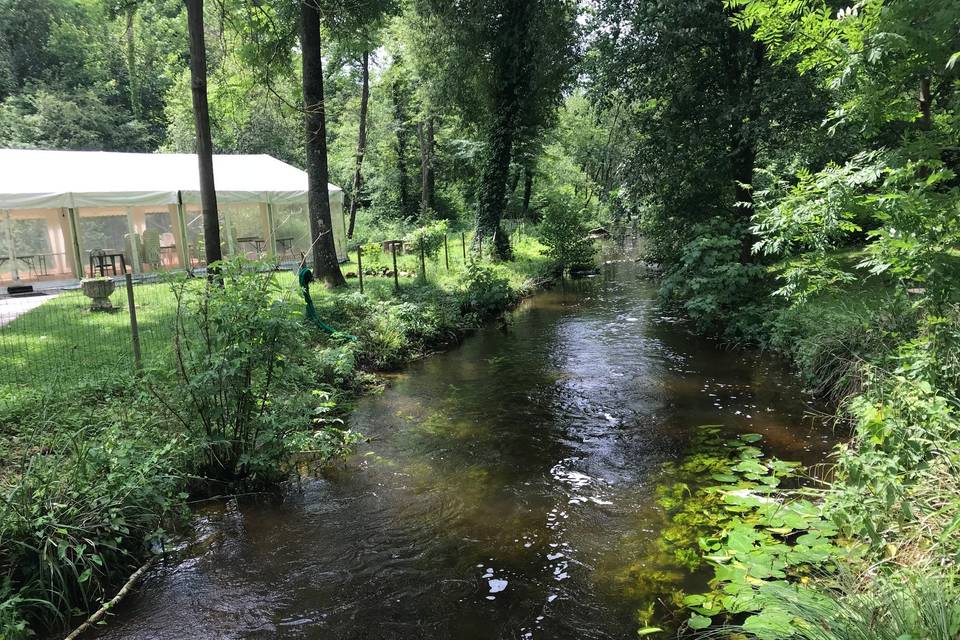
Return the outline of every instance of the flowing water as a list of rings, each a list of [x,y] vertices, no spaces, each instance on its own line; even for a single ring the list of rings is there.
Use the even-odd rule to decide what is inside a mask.
[[[353,457],[279,500],[235,500],[198,512],[190,542],[176,557],[155,569],[139,591],[122,606],[101,637],[155,639],[260,638],[361,639],[636,638],[636,610],[650,595],[637,586],[663,521],[653,496],[664,463],[683,457],[697,424],[723,424],[732,432],[761,432],[767,452],[810,463],[823,459],[831,441],[826,431],[808,419],[801,389],[777,363],[760,355],[727,350],[691,334],[684,324],[657,309],[655,284],[640,277],[639,267],[629,261],[605,264],[599,276],[565,284],[531,299],[509,315],[509,326],[481,329],[458,348],[413,364],[381,393],[361,400],[349,424],[371,438]],[[682,577],[688,589],[704,585],[703,574]]]

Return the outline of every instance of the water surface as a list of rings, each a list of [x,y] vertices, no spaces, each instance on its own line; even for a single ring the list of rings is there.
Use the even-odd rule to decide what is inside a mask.
[[[618,638],[636,637],[636,609],[651,595],[637,585],[663,521],[653,496],[663,463],[683,457],[697,424],[723,424],[733,432],[760,432],[768,452],[811,463],[823,459],[829,444],[825,431],[806,418],[803,392],[778,363],[756,354],[731,351],[691,334],[684,324],[657,309],[655,287],[632,261],[607,263],[599,276],[565,284],[529,300],[509,316],[509,326],[484,328],[456,349],[418,362],[395,379],[384,393],[362,399],[349,423],[372,439],[355,455],[281,500],[235,500],[200,511],[188,549],[155,570],[138,593],[126,602],[101,637],[168,639],[243,638],[367,639]],[[684,576],[688,589],[702,584],[704,575]]]

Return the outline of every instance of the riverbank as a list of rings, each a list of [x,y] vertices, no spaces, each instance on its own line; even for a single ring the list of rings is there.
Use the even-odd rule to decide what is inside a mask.
[[[663,465],[680,462],[698,443],[698,425],[724,423],[723,436],[751,440],[759,433],[769,454],[810,464],[823,460],[832,442],[829,434],[803,418],[809,408],[802,390],[777,359],[752,351],[732,351],[712,340],[691,335],[688,325],[656,303],[656,286],[636,263],[607,254],[596,276],[564,280],[522,302],[501,322],[486,324],[456,346],[403,367],[380,392],[359,397],[344,426],[366,435],[351,455],[277,498],[256,495],[205,503],[184,532],[182,549],[168,555],[101,633],[102,640],[183,640],[208,637],[349,638],[373,628],[385,638],[451,638],[481,640],[496,637],[617,640],[637,635],[637,610],[663,594],[653,581],[673,577],[689,592],[705,587],[704,572],[689,575],[676,560],[684,552],[671,527],[663,528],[658,485],[667,480]]]
[[[731,307],[719,317],[726,327],[751,326],[747,340],[788,357],[810,390],[837,406],[833,426],[842,440],[828,463],[809,469],[810,481],[803,488],[759,490],[755,487],[720,487],[720,512],[727,514],[709,542],[700,544],[700,554],[714,569],[711,592],[688,597],[683,602],[693,611],[688,623],[692,631],[725,625],[745,625],[738,629],[758,638],[893,638],[906,637],[955,638],[960,631],[960,589],[956,567],[960,556],[960,425],[956,392],[960,378],[960,319],[954,306],[946,305],[935,311],[919,303],[918,295],[881,276],[873,276],[825,294],[794,298],[791,305],[776,297],[761,298],[745,310]],[[772,522],[771,504],[779,515]],[[794,520],[784,525],[783,513]]]
[[[426,279],[405,278],[396,292],[393,277],[366,276],[363,295],[355,289],[313,292],[319,317],[338,331],[332,335],[302,326],[302,304],[281,280],[288,275],[227,273],[228,287],[209,293],[200,281],[167,284],[177,329],[171,334],[169,360],[147,370],[142,378],[118,378],[115,383],[22,388],[8,394],[0,421],[2,504],[0,508],[0,565],[5,579],[0,584],[0,637],[11,640],[27,637],[32,629],[67,626],[75,614],[98,608],[148,555],[162,551],[167,533],[181,522],[193,496],[268,489],[285,476],[283,468],[292,456],[317,462],[345,454],[362,436],[343,427],[342,415],[360,393],[376,385],[376,370],[395,368],[452,341],[533,291],[548,278],[549,264],[536,239],[517,238],[515,261],[496,265],[461,263],[447,268],[442,259],[430,259]],[[378,269],[378,259],[373,255],[364,267]]]

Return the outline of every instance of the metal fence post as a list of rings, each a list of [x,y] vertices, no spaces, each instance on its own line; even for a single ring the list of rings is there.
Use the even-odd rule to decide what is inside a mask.
[[[362,255],[362,245],[358,245],[357,250],[357,258],[358,270],[359,286],[360,294],[364,292],[363,276]]]
[[[448,242],[448,238],[445,232],[444,239],[444,248],[445,262],[446,270],[449,271],[450,269],[449,259]]]
[[[136,311],[132,278],[132,274],[126,273],[125,277],[128,305],[130,317],[130,327],[134,358],[135,371],[138,375],[142,370],[142,363],[141,348]]]
[[[465,245],[465,232],[461,232],[461,239],[463,258],[464,265],[466,265],[467,261],[467,257]]]
[[[390,243],[392,251],[393,268],[395,284],[395,289],[398,293],[400,289],[397,262],[397,244],[395,240]]]

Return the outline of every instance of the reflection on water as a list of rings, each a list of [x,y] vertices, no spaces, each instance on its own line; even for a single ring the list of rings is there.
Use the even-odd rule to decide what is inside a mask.
[[[657,310],[654,285],[640,278],[633,262],[606,263],[600,276],[564,285],[534,298],[513,313],[507,332],[492,328],[477,333],[456,350],[416,363],[381,395],[364,398],[351,418],[351,426],[374,438],[351,459],[279,502],[233,501],[200,513],[189,551],[156,570],[140,593],[125,604],[102,638],[621,638],[635,635],[638,609],[648,598],[641,569],[661,524],[653,494],[661,465],[684,455],[697,424],[723,424],[732,432],[759,432],[772,453],[807,462],[821,461],[830,443],[825,431],[805,419],[799,388],[775,363],[754,354],[726,351],[689,333],[681,323]],[[673,576],[694,587],[701,576]],[[678,568],[657,566],[655,570],[682,573]]]

